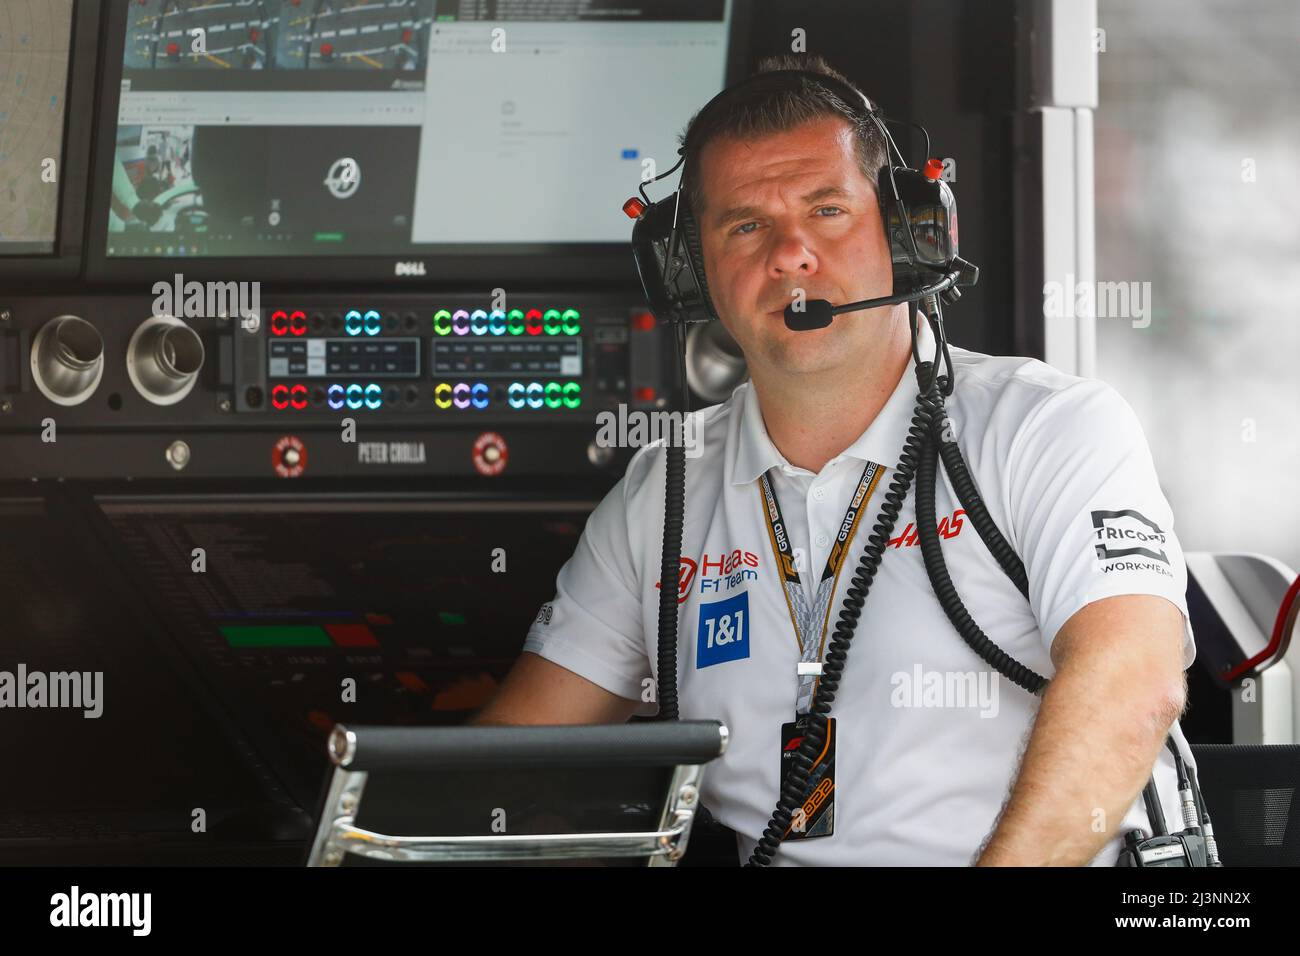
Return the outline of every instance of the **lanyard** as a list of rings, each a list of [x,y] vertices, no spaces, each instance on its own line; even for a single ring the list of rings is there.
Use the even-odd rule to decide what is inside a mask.
[[[884,472],[884,467],[868,460],[829,554],[811,606],[803,589],[779,503],[766,472],[759,478],[763,512],[802,662],[817,663],[822,659],[831,603],[842,567],[859,520]],[[795,713],[807,713],[819,678],[815,674],[800,673]],[[813,636],[814,624],[820,621],[817,637]]]

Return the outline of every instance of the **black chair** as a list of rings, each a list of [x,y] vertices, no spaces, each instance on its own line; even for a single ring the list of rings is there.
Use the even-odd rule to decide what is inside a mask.
[[[1253,745],[1191,744],[1196,763],[1198,781],[1212,821],[1220,859],[1225,867],[1244,866],[1300,866],[1300,745]]]

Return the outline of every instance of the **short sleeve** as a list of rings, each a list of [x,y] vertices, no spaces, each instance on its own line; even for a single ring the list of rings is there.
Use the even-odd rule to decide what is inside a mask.
[[[1063,625],[1080,608],[1105,597],[1130,594],[1161,595],[1179,608],[1184,618],[1183,667],[1190,666],[1196,654],[1186,601],[1187,573],[1181,546],[1175,534],[1172,510],[1160,487],[1146,438],[1133,410],[1113,387],[1087,378],[1053,392],[1031,409],[1014,438],[1008,460],[1009,503],[1017,548],[1026,567],[1032,607],[1048,651]]]
[[[641,608],[628,534],[625,474],[590,515],[574,552],[558,573],[554,600],[543,605],[528,631],[523,648],[580,675],[616,695],[633,700],[641,699],[644,680],[651,675],[643,630]]]

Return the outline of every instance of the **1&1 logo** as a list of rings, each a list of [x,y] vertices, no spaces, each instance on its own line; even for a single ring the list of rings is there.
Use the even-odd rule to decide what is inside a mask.
[[[698,669],[726,662],[749,658],[749,621],[748,592],[743,592],[723,601],[701,604],[697,632],[697,644],[696,665]]]

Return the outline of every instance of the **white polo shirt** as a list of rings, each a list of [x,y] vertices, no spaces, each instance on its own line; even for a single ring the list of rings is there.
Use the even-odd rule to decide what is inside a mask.
[[[950,345],[957,387],[946,403],[961,451],[990,515],[1026,566],[1030,595],[1027,603],[982,543],[940,465],[936,493],[943,551],[952,580],[974,620],[1001,649],[1049,679],[1054,673],[1048,650],[1063,624],[1079,609],[1106,596],[1141,593],[1164,596],[1184,613],[1183,665],[1191,666],[1195,652],[1185,600],[1186,566],[1142,430],[1130,406],[1107,384],[1062,373],[1036,359],[983,355]],[[794,547],[804,549],[802,582],[810,600],[866,461],[887,466],[866,505],[833,595],[826,644],[895,470],[911,420],[918,386],[910,363],[881,412],[862,435],[816,474],[789,464],[769,439],[752,384],[741,384],[726,402],[695,412],[703,452],[687,462],[678,656],[679,715],[684,719],[720,719],[732,732],[729,750],[706,768],[702,800],[720,821],[737,832],[741,862],[747,859],[778,802],[781,726],[795,717],[799,653],[761,504],[759,475],[768,470]],[[781,865],[968,865],[991,830],[1009,792],[1040,700],[997,674],[968,647],[947,619],[929,584],[916,538],[913,481],[863,608],[831,715],[837,718],[834,835],[784,842],[773,861]],[[657,676],[657,623],[666,455],[662,442],[638,450],[621,479],[592,513],[573,556],[558,573],[556,596],[531,625],[523,647],[625,698],[642,700],[646,677]],[[1155,778],[1170,829],[1181,828],[1172,758],[1162,747]],[[1140,794],[1119,829],[1148,828]],[[1092,862],[1112,866],[1121,842],[1117,835]],[[921,355],[934,356],[934,340],[923,321]],[[726,624],[730,642],[708,644]],[[1185,759],[1190,751],[1178,728],[1174,730]]]

